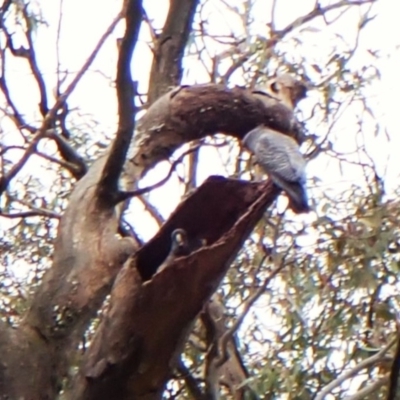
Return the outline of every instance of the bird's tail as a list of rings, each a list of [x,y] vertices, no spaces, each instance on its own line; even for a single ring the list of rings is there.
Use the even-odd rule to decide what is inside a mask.
[[[296,213],[302,213],[309,212],[311,209],[308,203],[308,198],[307,193],[303,185],[299,182],[290,182],[274,177],[273,181],[288,195],[289,199],[289,205],[292,210]]]

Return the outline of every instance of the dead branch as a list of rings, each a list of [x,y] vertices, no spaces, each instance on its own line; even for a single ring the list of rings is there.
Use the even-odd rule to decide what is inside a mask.
[[[127,185],[132,186],[132,177],[141,177],[158,162],[170,157],[174,150],[184,143],[220,132],[240,138],[251,129],[258,125],[263,124],[283,133],[291,135],[297,139],[301,136],[301,130],[292,111],[277,99],[251,92],[242,88],[229,89],[221,85],[209,84],[177,88],[163,96],[154,103],[143,118],[138,122],[134,145],[127,168]]]
[[[283,29],[281,30],[272,32],[272,35],[278,39],[282,39],[282,38],[300,26],[306,23],[319,16],[325,17],[327,13],[333,10],[344,7],[351,7],[356,5],[361,6],[366,4],[370,4],[375,2],[378,0],[367,0],[353,1],[343,0],[336,3],[330,4],[324,7],[319,6],[321,5],[317,2],[313,10],[309,13],[303,16],[297,18]]]
[[[253,183],[216,177],[212,177],[182,203],[156,236],[133,256],[122,269],[112,289],[109,312],[97,331],[93,344],[85,356],[84,366],[79,375],[70,399],[108,399],[112,395],[120,399],[156,399],[163,390],[175,362],[192,321],[215,290],[245,239],[264,212],[266,206],[273,202],[278,190],[269,183]],[[169,253],[171,231],[177,227],[185,229],[191,238],[203,238],[208,245],[185,257],[179,257],[159,273],[155,273]]]

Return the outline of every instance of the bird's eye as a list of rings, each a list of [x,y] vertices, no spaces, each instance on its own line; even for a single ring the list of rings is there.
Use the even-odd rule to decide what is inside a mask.
[[[271,82],[270,88],[273,93],[278,93],[279,91],[279,87],[277,82],[273,82],[272,84]]]

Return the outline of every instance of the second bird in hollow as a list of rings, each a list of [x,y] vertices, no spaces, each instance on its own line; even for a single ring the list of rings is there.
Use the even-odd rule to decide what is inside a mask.
[[[293,138],[263,126],[259,126],[247,133],[242,142],[249,151],[253,153],[258,163],[269,176],[275,184],[285,191],[289,198],[289,204],[293,211],[297,213],[306,212],[310,210],[308,203],[308,199],[305,187],[305,173],[306,161],[300,151],[297,143]]]

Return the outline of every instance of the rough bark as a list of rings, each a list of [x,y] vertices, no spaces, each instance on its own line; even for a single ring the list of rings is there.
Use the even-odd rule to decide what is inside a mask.
[[[91,347],[85,356],[84,365],[77,379],[71,399],[108,399],[112,397],[120,399],[159,399],[180,353],[183,341],[193,320],[216,289],[242,244],[269,204],[275,199],[278,190],[269,183],[253,183],[216,177],[212,177],[180,206],[156,236],[126,263],[118,276],[111,293],[110,310],[100,325]],[[207,245],[185,257],[178,257],[168,266],[148,280],[143,280],[143,271],[146,275],[162,263],[167,254],[171,230],[177,226],[192,230],[187,236],[194,235],[206,240]],[[197,208],[200,203],[203,209]]]
[[[77,185],[70,199],[69,205],[60,222],[54,250],[54,259],[52,267],[46,274],[41,285],[32,300],[31,306],[19,328],[11,334],[9,344],[14,350],[12,359],[4,358],[1,365],[19,365],[29,379],[31,385],[25,385],[10,379],[11,367],[4,368],[5,372],[2,378],[9,380],[7,390],[3,393],[10,398],[41,399],[55,399],[72,360],[76,360],[78,343],[82,340],[82,335],[105,297],[109,293],[112,282],[124,262],[135,247],[134,240],[117,236],[118,222],[114,206],[110,204],[108,194],[116,190],[118,185],[118,177],[122,169],[127,148],[133,133],[134,125],[132,81],[130,75],[130,64],[133,48],[137,40],[142,14],[141,0],[127,0],[124,4],[123,14],[126,20],[126,30],[120,50],[117,75],[117,88],[119,103],[119,124],[116,139],[109,153],[110,157],[101,159],[96,165]],[[23,343],[24,353],[20,348]],[[50,118],[50,112],[46,118]]]
[[[298,140],[301,138],[301,129],[292,111],[277,99],[241,88],[235,88],[229,89],[221,85],[208,84],[176,88],[163,96],[154,103],[143,118],[138,123],[133,149],[130,154],[127,168],[128,176],[136,178],[143,175],[158,162],[170,157],[173,152],[184,143],[204,137],[218,132],[228,134],[240,139],[250,130],[256,126],[262,124],[281,132],[292,136]]]
[[[78,182],[71,196],[69,205],[60,222],[58,236],[55,246],[53,266],[47,273],[40,288],[33,299],[31,307],[20,328],[21,337],[29,336],[29,341],[35,344],[36,359],[32,357],[31,368],[37,391],[31,388],[29,393],[35,393],[36,398],[52,398],[44,393],[54,393],[58,390],[56,382],[62,379],[86,328],[109,292],[114,281],[128,255],[134,251],[135,245],[132,239],[118,237],[118,215],[112,196],[104,195],[104,188],[109,188],[111,194],[118,188],[116,176],[120,168],[114,164],[115,158],[120,156],[114,145],[108,154],[96,161],[85,176]],[[138,126],[136,139],[126,169],[132,187],[147,170],[169,156],[180,145],[216,132],[225,132],[239,138],[256,125],[263,123],[289,134],[296,134],[297,125],[291,111],[276,100],[261,101],[259,97],[244,89],[237,88],[229,89],[216,85],[205,85],[177,89],[165,95],[151,107]],[[169,245],[169,234],[174,227],[185,228],[189,234],[205,238],[212,243],[232,228],[225,220],[230,216],[222,211],[228,203],[224,194],[224,184],[214,187],[213,202],[202,197],[202,192],[187,201],[192,205],[186,217],[179,217],[179,225],[170,223],[166,234],[160,232],[163,251],[157,256],[156,265],[164,257]],[[139,259],[138,270],[145,280],[151,278],[155,270],[152,258],[157,253],[147,252],[144,247],[138,254]],[[248,196],[245,192],[235,191],[229,195],[238,200]],[[36,367],[38,358],[47,360],[40,372]],[[127,128],[124,124],[116,135],[127,135]],[[126,136],[119,147],[125,153],[127,146]],[[209,275],[210,285],[215,289],[218,282]],[[205,291],[200,306],[213,291]],[[226,269],[229,263],[220,259],[221,266]],[[240,245],[230,249],[232,256]],[[244,234],[240,234],[239,242],[244,239]],[[193,226],[198,226],[199,232],[193,230]],[[251,205],[250,201],[242,211]],[[42,374],[47,370],[53,373]],[[24,394],[21,387],[19,394]]]
[[[197,5],[200,0],[171,0],[168,15],[162,33],[157,39],[154,50],[154,58],[151,69],[149,82],[148,101],[151,104],[162,95],[168,92],[171,88],[180,84],[183,70],[182,65],[182,60],[185,48],[190,32]]]
[[[53,265],[46,275],[42,285],[35,297],[24,324],[41,336],[44,352],[51,348],[59,367],[57,375],[62,374],[68,364],[69,356],[73,354],[85,329],[103,301],[128,254],[134,250],[134,244],[128,239],[123,239],[117,236],[118,218],[115,205],[108,201],[99,201],[99,186],[104,176],[104,167],[112,153],[108,153],[97,161],[78,183],[71,197],[69,205],[60,223]],[[295,132],[296,125],[292,112],[275,100],[269,99],[268,105],[245,89],[228,89],[215,85],[206,85],[183,88],[165,95],[151,107],[139,124],[132,154],[125,170],[129,172],[130,186],[134,185],[147,170],[166,158],[180,145],[216,132],[224,132],[240,137],[257,124],[264,123],[289,134]],[[216,212],[212,202],[197,200],[193,203],[194,217],[201,210],[202,215],[210,215],[214,225],[218,222],[222,224],[224,212]],[[137,266],[146,280],[153,275],[152,267],[142,267],[147,263],[143,261]],[[215,232],[215,228],[209,227],[210,231],[205,237],[214,240],[228,230]],[[188,230],[189,235],[198,233],[190,231],[195,224],[191,222],[180,227]],[[216,199],[225,199],[224,195],[217,186],[215,192]],[[206,218],[199,218],[195,223],[208,222]],[[237,198],[248,195],[237,193]]]

